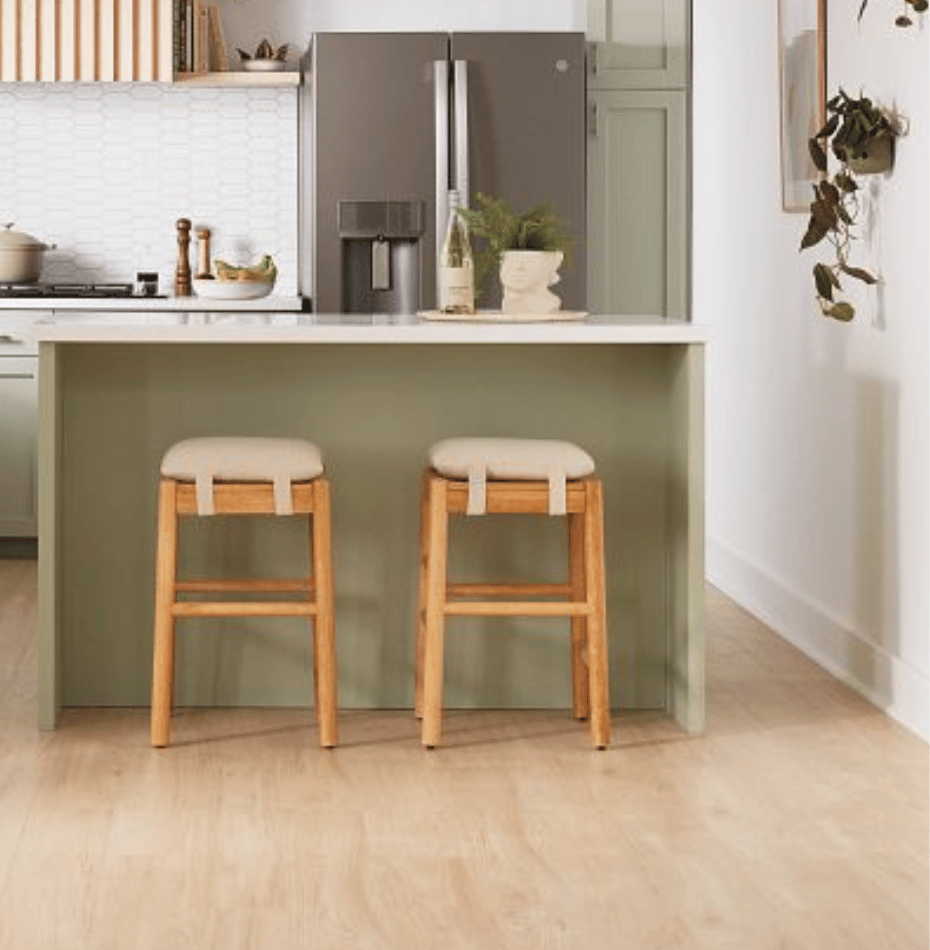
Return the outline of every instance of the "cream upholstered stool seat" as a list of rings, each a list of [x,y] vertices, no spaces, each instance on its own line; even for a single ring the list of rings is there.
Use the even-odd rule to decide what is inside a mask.
[[[161,463],[156,564],[156,587],[151,728],[151,745],[159,747],[170,744],[170,720],[173,697],[175,620],[179,617],[267,616],[305,616],[312,619],[314,634],[313,665],[316,709],[322,747],[337,745],[336,669],[331,558],[330,490],[319,448],[312,443],[298,439],[274,438],[208,438],[187,439],[170,446]],[[292,579],[178,580],[178,518],[218,514],[235,515],[255,514],[309,516],[311,567],[309,576]],[[244,600],[184,600],[179,594],[278,594],[280,599]]]
[[[603,542],[603,489],[590,454],[570,442],[549,440],[460,438],[441,441],[431,448],[421,495],[419,597],[417,630],[415,702],[417,715],[422,718],[422,742],[428,748],[434,748],[441,736],[445,617],[451,616],[557,616],[570,618],[573,713],[577,719],[589,718],[593,745],[606,749],[610,740],[610,725]],[[447,576],[449,515],[482,515],[488,513],[525,513],[567,517],[569,578],[566,583],[449,583]]]

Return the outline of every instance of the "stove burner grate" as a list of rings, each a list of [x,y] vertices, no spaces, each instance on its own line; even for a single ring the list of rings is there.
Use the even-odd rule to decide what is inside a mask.
[[[50,284],[0,284],[0,297],[5,298],[113,298],[133,296],[133,285],[129,283],[54,283]]]

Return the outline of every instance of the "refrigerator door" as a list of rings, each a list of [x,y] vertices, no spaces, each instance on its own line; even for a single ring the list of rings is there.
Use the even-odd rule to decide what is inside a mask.
[[[586,310],[585,246],[586,222],[585,40],[582,33],[454,33],[451,38],[451,59],[467,63],[468,158],[467,183],[472,199],[477,191],[506,199],[518,214],[542,202],[550,202],[563,220],[573,239],[573,267],[562,266],[560,283],[552,289],[562,298],[563,309]],[[497,308],[501,303],[498,289],[493,297],[484,297],[480,305]]]
[[[309,80],[302,118],[302,145],[304,181],[301,198],[303,219],[313,222],[312,233],[302,235],[302,293],[312,295],[315,312],[341,312],[349,309],[350,301],[370,291],[368,302],[379,300],[376,275],[371,275],[372,288],[349,288],[346,267],[368,268],[375,255],[363,252],[366,233],[359,226],[348,241],[344,223],[340,231],[340,201],[357,219],[359,210],[369,212],[373,221],[382,213],[387,221],[393,208],[413,208],[425,223],[435,221],[436,169],[435,62],[448,60],[448,34],[320,33],[313,36]],[[429,225],[415,242],[408,233],[396,242],[390,267],[417,259],[419,299],[414,306],[432,306],[435,295],[435,235]],[[372,231],[371,242],[380,238]]]

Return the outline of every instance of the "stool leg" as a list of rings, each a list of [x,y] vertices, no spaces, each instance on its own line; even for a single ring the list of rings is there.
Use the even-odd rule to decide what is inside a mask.
[[[422,716],[422,744],[428,748],[436,747],[441,737],[442,715],[444,632],[447,574],[448,519],[446,485],[442,478],[430,475],[428,482],[428,555],[426,575],[426,610],[424,639]]]
[[[175,621],[172,610],[176,597],[177,536],[176,483],[173,479],[162,479],[160,483],[156,553],[156,579],[152,692],[151,701],[151,744],[156,748],[170,745],[170,720],[173,697],[174,653],[174,633]]]
[[[584,523],[585,573],[587,600],[590,610],[587,623],[588,643],[589,687],[592,739],[595,746],[603,750],[610,744],[610,715],[606,615],[603,523],[603,495],[600,480],[590,479],[587,483]]]
[[[586,720],[590,714],[588,685],[587,642],[587,617],[576,616],[571,618],[571,659],[573,715],[577,720]],[[584,542],[584,515],[570,514],[567,517],[569,560],[569,582],[572,589],[571,599],[575,602],[586,602]]]
[[[307,517],[307,524],[309,536],[308,550],[310,563],[308,580],[312,593],[307,596],[311,603],[316,603],[317,594],[315,585],[316,581],[315,557],[316,545],[314,538],[314,527],[315,515],[311,512]],[[320,722],[319,680],[318,667],[316,656],[316,643],[317,639],[316,632],[316,618],[311,618],[311,642],[314,715],[318,726]]]
[[[317,612],[314,623],[314,665],[316,674],[320,743],[321,747],[330,748],[338,745],[336,660],[332,566],[330,493],[328,481],[321,477],[314,482],[313,541],[313,571],[315,579]]]
[[[414,710],[416,719],[423,719],[423,659],[426,617],[427,569],[429,553],[428,547],[429,535],[429,515],[428,476],[424,474],[421,486],[419,522],[419,552],[418,575],[419,580],[416,623],[415,660],[415,683]]]

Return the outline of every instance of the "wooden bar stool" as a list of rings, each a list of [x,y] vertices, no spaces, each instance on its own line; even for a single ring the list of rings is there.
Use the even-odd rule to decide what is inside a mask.
[[[178,442],[167,451],[161,463],[157,540],[153,678],[151,708],[151,740],[153,747],[169,746],[174,670],[175,618],[242,616],[304,616],[312,619],[314,635],[314,697],[321,746],[331,748],[338,743],[335,647],[331,558],[330,490],[319,449],[312,443],[296,439],[268,438],[196,438]],[[184,516],[207,516],[215,514],[267,514],[309,516],[311,560],[310,576],[293,579],[177,580],[178,520]],[[181,600],[178,595],[190,593],[281,594],[281,600]]]
[[[573,713],[579,721],[589,717],[593,744],[601,750],[610,744],[610,723],[603,540],[603,497],[601,481],[594,477],[594,462],[586,452],[571,443],[545,440],[489,439],[462,438],[442,441],[431,448],[421,495],[419,597],[416,652],[415,712],[422,720],[422,743],[433,749],[441,738],[445,619],[450,616],[557,616],[570,618]],[[520,513],[562,515],[567,517],[569,577],[567,583],[449,583],[447,577],[448,515],[479,515],[487,513]]]

